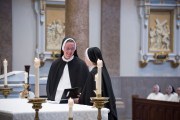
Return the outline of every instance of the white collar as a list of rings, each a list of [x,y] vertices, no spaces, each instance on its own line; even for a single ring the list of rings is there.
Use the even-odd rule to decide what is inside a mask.
[[[169,94],[169,95],[167,93],[167,97],[168,96],[170,97],[172,94],[173,93]]]
[[[64,58],[64,54],[62,57],[62,59],[63,61],[68,62],[72,60],[73,60],[74,56],[74,55],[69,59],[68,60]]]
[[[88,71],[92,71],[93,68],[97,66],[95,65],[94,65],[88,69],[90,70]]]

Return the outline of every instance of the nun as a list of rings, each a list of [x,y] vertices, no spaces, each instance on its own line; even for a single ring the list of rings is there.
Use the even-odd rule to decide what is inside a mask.
[[[60,57],[55,61],[52,64],[50,68],[48,77],[46,89],[48,100],[59,102],[60,102],[64,89],[70,88],[79,87],[83,88],[86,82],[86,81],[88,74],[88,68],[84,61],[79,58],[77,52],[77,46],[74,38],[70,37],[65,37],[62,42],[61,53]]]
[[[180,86],[179,88],[178,86],[177,91],[178,96],[176,98],[176,102],[180,102]]]
[[[173,86],[171,84],[172,90],[173,95],[178,96],[178,95],[175,90]]]
[[[103,61],[102,74],[102,97],[109,97],[109,102],[105,104],[105,107],[109,109],[110,109],[110,111],[108,115],[108,119],[111,120],[117,120],[117,114],[116,109],[115,98],[112,87],[111,82],[111,80],[107,70],[103,59],[102,56],[100,49],[96,47],[90,47],[92,48],[87,48],[85,52],[85,61],[87,65],[90,69],[87,80],[79,99],[79,104],[89,105],[91,106],[94,104],[90,102],[90,97],[96,97],[94,91],[96,88],[95,80],[95,76],[97,73],[97,60],[99,59]]]
[[[165,100],[164,93],[163,95],[160,91],[160,89],[159,85],[154,85],[154,92],[149,94],[149,97],[148,95],[147,99],[154,100],[160,100],[164,101]]]
[[[176,97],[173,93],[173,89],[172,86],[168,85],[166,88],[167,95],[166,93],[165,96],[165,101],[170,101],[175,102],[176,101]]]

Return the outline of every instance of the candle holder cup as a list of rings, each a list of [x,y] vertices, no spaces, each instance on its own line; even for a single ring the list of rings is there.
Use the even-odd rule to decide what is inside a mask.
[[[14,88],[8,88],[8,85],[4,85],[4,88],[0,88],[0,91],[2,91],[2,95],[5,97],[6,100],[9,95],[10,95],[10,91],[14,91],[12,89]]]
[[[69,118],[69,120],[73,120],[73,118]]]
[[[34,120],[40,120],[39,117],[39,109],[43,108],[42,107],[41,103],[42,105],[42,103],[46,103],[46,99],[40,98],[36,98],[32,99],[27,99],[29,100],[28,103],[32,103],[33,104],[32,108],[35,109],[36,113],[35,118]]]
[[[30,98],[29,95],[28,88],[29,84],[25,83],[24,86],[24,92],[23,90],[21,98],[23,99],[24,98]]]

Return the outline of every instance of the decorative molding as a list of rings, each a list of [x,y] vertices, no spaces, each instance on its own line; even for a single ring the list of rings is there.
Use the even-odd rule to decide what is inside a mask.
[[[46,23],[46,6],[49,5],[56,7],[57,6],[65,6],[65,1],[57,0],[50,0],[52,1],[44,0],[34,0],[34,9],[37,16],[35,17],[37,18],[36,21],[36,26],[37,24],[36,31],[37,34],[36,39],[36,57],[40,59],[41,61],[40,63],[42,68],[44,64],[47,59],[53,60],[53,59],[52,55],[51,57],[52,51],[46,51],[46,27],[47,27],[45,23]]]
[[[43,61],[45,55],[42,53],[40,55],[39,53],[40,63],[40,68],[44,66],[45,62],[46,61]]]
[[[141,48],[139,51],[139,55],[140,67],[144,67],[147,66],[148,62],[151,60],[158,60],[154,58],[156,57],[156,55],[162,51],[166,54],[166,53],[169,54],[165,57],[168,59],[162,61],[174,61],[173,66],[177,66],[180,60],[176,61],[175,58],[176,54],[180,55],[180,35],[178,35],[180,31],[177,29],[179,29],[180,21],[180,9],[179,2],[173,1],[147,1],[139,0],[139,16],[141,19],[141,32],[140,43]],[[150,20],[151,12],[171,12],[171,21],[170,25],[172,26],[167,26],[170,24],[166,22],[168,22],[165,18],[163,22],[161,19],[161,23],[158,19],[156,22],[157,24],[156,26],[158,30],[159,27],[163,30],[161,34],[161,37],[159,38],[161,43],[161,47],[156,49],[151,50],[149,51],[150,46],[151,42],[148,42],[151,40],[149,36],[150,30]],[[146,61],[144,61],[144,55],[146,54],[148,56]],[[167,31],[164,32],[164,30],[168,30]],[[177,15],[177,19],[175,19],[176,17]],[[154,38],[155,40],[158,38]],[[154,30],[154,31],[158,31],[156,30]],[[169,29],[169,32],[166,32],[168,31]],[[163,50],[159,49],[162,48],[162,49]],[[143,16],[144,14],[144,18]]]

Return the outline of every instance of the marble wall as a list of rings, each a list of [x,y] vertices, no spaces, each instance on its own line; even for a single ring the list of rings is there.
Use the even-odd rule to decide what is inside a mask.
[[[0,74],[2,74],[2,66],[3,68],[2,61],[5,59],[7,59],[8,63],[8,67],[7,70],[8,72],[12,71],[12,0],[0,0],[0,27],[1,25],[0,30],[0,60],[1,58],[0,63],[1,61],[0,66]]]
[[[104,60],[110,76],[120,76],[120,1],[122,0],[102,0],[101,7],[102,7],[101,10],[102,15],[101,16],[101,49]]]
[[[132,95],[136,95],[135,94],[139,95],[140,98],[147,98],[148,95],[153,92],[153,86],[157,84],[160,86],[161,90],[161,91],[164,95],[166,92],[166,87],[167,85],[171,85],[174,86],[175,90],[176,90],[179,85],[180,87],[180,77],[111,77],[112,84],[114,92],[116,98],[122,98],[123,103],[124,102],[126,110],[126,117],[129,119],[133,118],[132,117]]]
[[[87,47],[88,49],[89,45],[89,0],[66,0],[65,5],[66,3],[65,14],[65,27],[66,25],[65,32],[65,36],[68,37],[72,37],[76,40],[77,46],[77,52],[79,57],[84,60],[84,54]]]

